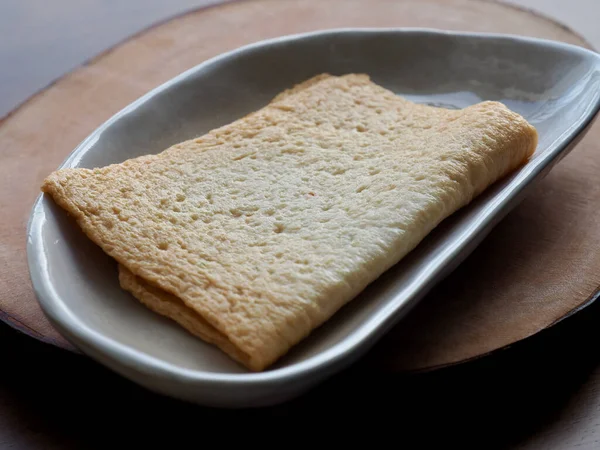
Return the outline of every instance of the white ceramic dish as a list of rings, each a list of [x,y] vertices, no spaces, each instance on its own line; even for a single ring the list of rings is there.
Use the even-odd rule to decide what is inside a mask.
[[[543,177],[581,138],[600,109],[600,58],[596,53],[564,44],[520,37],[410,29],[345,29],[291,36],[254,44],[207,61],[153,90],[102,125],[74,150],[61,167],[98,167],[148,153],[157,153],[173,143],[199,135],[263,106],[278,92],[317,73],[367,72],[377,82],[415,101],[461,107],[486,99],[499,100],[526,117],[540,132],[539,146],[532,161],[509,178],[494,186],[475,202],[446,221],[411,254],[265,373],[248,373],[215,348],[198,340],[170,321],[150,312],[119,287],[115,263],[85,237],[73,222],[48,197],[40,196],[33,208],[28,231],[28,256],[32,281],[41,306],[56,328],[87,354],[126,377],[154,391],[205,405],[228,407],[260,406],[280,402],[302,393],[359,358],[436,283],[460,263],[506,213],[522,199],[533,182]]]

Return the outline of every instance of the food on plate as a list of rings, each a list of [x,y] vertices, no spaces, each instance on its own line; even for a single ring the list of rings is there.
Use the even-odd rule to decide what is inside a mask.
[[[323,73],[280,94],[259,110],[197,138],[177,144],[156,155],[147,155],[97,169],[65,168],[48,175],[41,188],[74,218],[86,235],[119,263],[120,285],[150,309],[169,318],[198,337],[214,345],[252,371],[264,371],[417,246],[440,222],[467,204],[495,182],[524,164],[537,147],[537,130],[522,117],[499,102],[484,101],[457,111],[414,103],[374,83],[366,74],[331,75]]]

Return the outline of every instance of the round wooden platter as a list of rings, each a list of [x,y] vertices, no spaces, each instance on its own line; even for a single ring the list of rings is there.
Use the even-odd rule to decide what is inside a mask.
[[[298,0],[250,0],[230,2],[190,12],[137,34],[64,77],[20,106],[0,122],[0,204],[3,218],[0,233],[0,317],[14,327],[44,342],[77,351],[53,329],[43,314],[32,291],[26,261],[26,223],[42,179],[57,167],[72,149],[106,119],[154,87],[209,58],[242,45],[287,34],[342,27],[423,27],[453,30],[510,33],[558,40],[590,48],[589,44],[566,27],[531,12],[491,1],[473,0]],[[506,347],[543,330],[592,301],[600,284],[600,185],[594,178],[600,171],[600,127],[598,123],[580,143],[490,235],[458,269],[440,284],[365,357],[366,362],[393,372],[432,369],[467,361]]]

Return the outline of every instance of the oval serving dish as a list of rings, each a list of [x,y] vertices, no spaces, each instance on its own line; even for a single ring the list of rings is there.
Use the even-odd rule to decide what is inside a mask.
[[[357,360],[440,280],[453,270],[527,193],[529,188],[565,156],[585,133],[600,108],[600,57],[595,53],[572,45],[515,36],[449,32],[425,29],[340,29],[284,37],[252,44],[204,62],[148,93],[103,124],[78,146],[60,167],[99,167],[149,153],[157,153],[175,143],[189,139],[241,117],[267,104],[278,92],[324,71],[336,75],[354,72],[368,73],[373,81],[413,101],[458,108],[485,100],[498,100],[525,117],[539,132],[538,150],[528,163],[508,178],[490,188],[472,204],[449,218],[404,259],[266,372],[249,374],[217,349],[192,336],[172,322],[149,311],[119,287],[116,263],[85,237],[75,224],[47,196],[40,195],[34,206],[28,227],[28,261],[34,288],[42,308],[55,327],[85,353],[125,377],[156,392],[205,405],[224,407],[245,407],[277,404],[300,394]]]

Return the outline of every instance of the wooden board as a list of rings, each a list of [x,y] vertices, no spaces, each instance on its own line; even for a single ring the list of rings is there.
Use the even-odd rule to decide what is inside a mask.
[[[48,323],[34,298],[26,265],[25,226],[42,178],[58,166],[71,150],[95,128],[117,111],[164,81],[213,56],[251,42],[292,33],[339,27],[428,27],[457,30],[511,33],[547,38],[589,47],[584,40],[563,26],[529,12],[490,1],[474,0],[327,0],[280,1],[276,0],[245,0],[194,11],[144,31],[86,64],[37,94],[0,123],[0,205],[2,212],[0,235],[0,313],[3,320],[38,339],[67,349],[74,350]],[[600,212],[596,205],[600,197],[600,186],[594,179],[600,168],[600,126],[596,124],[572,153],[492,233],[462,266],[439,286],[366,357],[370,364],[396,371],[430,369],[473,359],[521,340],[544,329],[591,300],[600,286]]]

